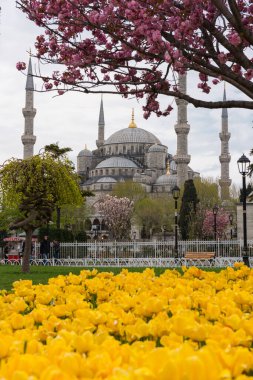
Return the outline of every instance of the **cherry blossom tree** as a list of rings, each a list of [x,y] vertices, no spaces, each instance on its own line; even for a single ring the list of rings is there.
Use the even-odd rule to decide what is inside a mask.
[[[163,110],[160,105],[161,96],[170,96],[184,99],[197,107],[213,108],[234,107],[253,109],[253,62],[252,55],[253,33],[253,0],[96,0],[17,0],[16,4],[33,22],[44,29],[44,33],[38,36],[35,43],[36,54],[40,62],[57,64],[59,68],[50,75],[36,73],[44,80],[44,91],[58,89],[59,95],[70,90],[88,93],[100,92],[121,94],[125,97],[134,96],[142,99],[145,95],[144,117],[148,118],[152,111],[159,116],[169,114],[172,108],[169,101]],[[204,100],[201,93],[191,91],[190,95],[185,94],[183,89],[178,86],[178,76],[191,70],[199,75],[198,89],[209,94],[211,86],[225,80],[245,96],[240,100],[214,101]],[[16,67],[21,70],[25,69],[25,63],[19,62]]]
[[[133,209],[133,201],[132,201],[125,197],[119,198],[116,196],[107,195],[103,197],[94,205],[97,211],[102,215],[105,222],[111,234],[114,239],[121,239],[128,238],[130,233],[131,225],[131,220]]]
[[[223,238],[227,228],[229,224],[229,214],[223,209],[221,208],[220,207],[216,216],[216,229],[217,235],[219,238]],[[213,211],[211,210],[206,210],[205,215],[205,219],[204,217],[202,232],[204,237],[207,238],[213,238],[214,236],[214,218]]]

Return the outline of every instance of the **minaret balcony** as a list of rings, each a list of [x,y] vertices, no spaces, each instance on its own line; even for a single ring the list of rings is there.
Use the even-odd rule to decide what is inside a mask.
[[[175,162],[178,164],[189,164],[191,157],[190,155],[186,155],[180,154],[182,155],[176,154],[174,157]]]
[[[190,130],[190,126],[189,124],[184,122],[185,123],[177,123],[174,128],[177,135],[178,134],[188,134]]]
[[[229,163],[231,160],[231,155],[229,154],[223,154],[219,156],[219,159],[220,163]]]
[[[228,179],[223,178],[219,180],[219,185],[222,187],[228,186],[229,187],[231,185],[232,181],[231,179],[227,178]]]
[[[25,145],[31,144],[35,144],[36,140],[36,136],[32,135],[22,135],[21,138],[22,143]]]
[[[227,132],[222,132],[220,133],[219,134],[220,140],[223,141],[229,141],[230,137],[231,137],[231,133]]]
[[[31,118],[35,117],[36,113],[36,109],[34,108],[29,109],[25,108],[23,108],[22,111],[24,117],[29,117]]]

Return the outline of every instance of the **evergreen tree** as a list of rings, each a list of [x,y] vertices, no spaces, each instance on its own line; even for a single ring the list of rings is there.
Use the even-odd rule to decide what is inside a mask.
[[[246,191],[246,197],[250,196],[249,195],[253,190],[252,184],[250,182],[247,186]],[[242,202],[243,202],[243,190],[241,187],[240,192],[239,201]]]
[[[185,181],[184,187],[184,191],[180,210],[179,222],[179,226],[181,233],[182,239],[185,240],[189,239],[190,235],[190,231],[194,222],[196,214],[197,206],[197,205],[199,201],[197,195],[196,189],[194,183],[192,179]]]

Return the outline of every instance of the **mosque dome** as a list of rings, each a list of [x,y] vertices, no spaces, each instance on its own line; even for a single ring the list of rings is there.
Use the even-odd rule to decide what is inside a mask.
[[[97,180],[96,182],[99,183],[115,183],[118,181],[111,177],[106,176],[108,177],[103,177]]]
[[[96,169],[109,168],[138,168],[138,166],[132,161],[123,157],[120,157],[114,156],[100,162],[96,167]]]
[[[125,143],[135,143],[152,144],[156,144],[154,143],[160,144],[160,142],[157,137],[156,137],[151,133],[141,128],[136,128],[131,127],[123,129],[122,129],[118,131],[113,134],[105,141],[104,145],[116,144]]]
[[[166,185],[173,186],[177,184],[177,175],[173,174],[164,174],[157,178],[155,185],[161,185],[165,186]]]
[[[86,148],[84,149],[79,152],[77,157],[90,157],[92,156],[92,152]]]
[[[155,144],[151,146],[148,151],[149,153],[154,152],[161,152],[166,153],[166,148],[164,146],[156,144]]]

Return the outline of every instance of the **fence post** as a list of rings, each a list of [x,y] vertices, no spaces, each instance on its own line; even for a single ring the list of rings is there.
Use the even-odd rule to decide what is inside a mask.
[[[75,241],[75,259],[77,259],[77,241]]]
[[[116,263],[117,255],[117,242],[115,239],[114,244],[114,255],[115,261]]]

